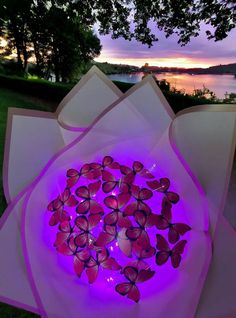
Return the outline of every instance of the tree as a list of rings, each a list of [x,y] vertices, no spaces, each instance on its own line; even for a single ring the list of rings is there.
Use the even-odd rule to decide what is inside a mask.
[[[74,9],[73,2],[67,2],[59,0],[24,0],[20,1],[16,0],[0,0],[2,6],[0,6],[0,31],[8,41],[8,46],[6,49],[6,54],[16,49],[19,69],[27,71],[28,59],[33,52],[36,61],[37,71],[41,76],[48,76],[52,70],[58,82],[61,79],[65,81],[73,80],[79,65],[87,62],[99,55],[101,48],[100,41],[92,31],[90,23],[85,24],[83,20]]]
[[[36,0],[34,4],[29,25],[32,34],[31,38],[33,43],[37,67],[40,72],[49,75],[52,70],[55,75],[57,81],[69,81],[76,77],[78,69],[80,65],[89,61],[100,54],[101,46],[100,41],[91,29],[90,25],[84,24],[80,16],[73,10],[73,6],[68,2],[65,6],[64,1],[55,0],[51,1]]]
[[[100,0],[91,1],[87,0],[78,0],[75,2],[71,0],[79,14],[83,13],[84,19],[88,18],[89,21],[96,21],[100,24],[99,32],[105,34],[112,33],[113,38],[117,38],[121,36],[127,39],[134,38],[144,44],[151,46],[153,42],[158,40],[157,32],[153,32],[151,28],[151,24],[156,25],[157,29],[164,31],[167,37],[174,33],[178,35],[180,44],[184,45],[190,41],[191,37],[195,37],[199,35],[200,26],[202,22],[206,23],[210,28],[206,32],[207,39],[213,39],[216,41],[224,39],[235,26],[236,22],[236,4],[235,0],[147,0],[108,0],[104,1]]]
[[[6,1],[8,0],[1,0],[0,9],[1,22],[0,25],[0,32],[8,41],[7,53],[12,50],[16,48],[17,56],[17,60],[19,69],[23,68],[25,70],[27,66],[27,62],[30,54],[27,49],[27,47],[29,44],[29,33],[27,28],[27,24],[28,14],[30,9],[31,1],[27,0],[18,1],[16,0]]]
[[[236,0],[162,0],[81,0],[0,0],[0,34],[5,32],[9,40],[9,49],[16,48],[19,65],[26,69],[28,59],[31,53],[30,46],[32,45],[36,59],[38,69],[45,73],[45,66],[48,70],[53,68],[57,78],[69,79],[72,75],[75,64],[83,63],[98,55],[101,48],[99,41],[92,31],[92,27],[97,23],[100,34],[107,34],[111,33],[113,38],[123,37],[129,41],[133,38],[142,43],[151,46],[154,41],[158,41],[158,30],[163,30],[167,37],[177,33],[181,45],[188,43],[192,37],[198,37],[202,21],[210,27],[206,32],[207,39],[223,40],[236,25]],[[153,25],[157,25],[156,31],[153,31]]]

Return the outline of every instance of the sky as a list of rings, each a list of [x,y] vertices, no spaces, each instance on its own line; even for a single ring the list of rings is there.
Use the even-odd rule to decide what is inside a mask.
[[[190,43],[183,47],[182,47],[177,43],[178,39],[176,36],[171,36],[170,38],[166,39],[163,33],[159,31],[159,42],[154,43],[153,47],[149,48],[136,41],[126,41],[123,39],[112,40],[110,35],[104,36],[99,36],[103,47],[100,55],[95,61],[141,66],[148,62],[150,65],[176,67],[184,67],[188,68],[195,67],[201,67],[205,68],[210,66],[222,64],[236,63],[236,29],[234,29],[230,32],[228,37],[222,41],[214,42],[214,40],[207,40],[205,33],[206,28],[203,24],[199,37],[192,39]]]

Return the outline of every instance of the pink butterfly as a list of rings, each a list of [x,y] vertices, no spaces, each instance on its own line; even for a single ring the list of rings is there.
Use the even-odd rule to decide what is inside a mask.
[[[105,269],[112,270],[117,270],[121,269],[121,267],[116,261],[113,257],[109,257],[109,253],[107,249],[103,247],[104,248],[101,248],[97,249],[96,254],[96,260],[95,258],[91,256],[88,261],[87,260],[86,267],[87,267],[86,272],[88,279],[89,283],[91,284],[96,280],[98,275],[99,267],[100,266]]]
[[[61,223],[60,222],[59,229],[61,231],[56,234],[56,239],[53,246],[58,247],[64,243],[68,240],[73,231],[73,227],[72,229],[70,222],[66,221],[65,221]]]
[[[117,180],[113,174],[106,170],[102,171],[102,178],[104,182],[102,186],[103,192],[108,193],[115,189],[117,187],[119,187],[119,189],[121,192],[128,193],[133,180],[128,177],[130,176],[125,176],[123,177],[119,180]]]
[[[91,255],[90,252],[90,250],[85,248],[85,249],[78,250],[78,248],[76,244],[75,243],[74,237],[72,237],[66,242],[65,242],[57,247],[57,251],[62,254],[68,256],[74,256],[74,270],[78,277],[80,277],[85,267],[86,262],[88,261]]]
[[[120,170],[122,174],[127,175],[131,174],[132,176],[133,174],[133,180],[137,174],[142,177],[149,179],[151,179],[155,177],[150,173],[148,169],[145,169],[142,163],[138,161],[134,161],[132,167],[132,169],[126,166],[122,165],[120,166]]]
[[[64,206],[73,207],[77,205],[78,203],[78,202],[73,194],[72,196],[70,189],[68,188],[67,188],[63,191],[64,192],[57,197],[57,198],[50,202],[47,208],[50,212],[61,210],[59,211],[63,211],[64,207]]]
[[[74,270],[78,277],[81,277],[81,275],[86,266],[86,264],[89,260],[91,256],[90,251],[87,249],[83,249],[79,251],[74,255]]]
[[[145,229],[145,228],[153,226],[155,223],[155,219],[152,218],[152,214],[147,215],[144,211],[140,210],[135,210],[134,215],[135,220],[139,226],[140,227],[130,227],[126,232],[126,236],[132,241],[136,241],[138,245],[142,246],[144,248],[148,248],[150,245],[150,241],[149,236]]]
[[[79,204],[76,209],[77,214],[85,214],[89,212],[92,214],[103,214],[103,209],[101,205],[96,202],[93,198],[97,193],[99,190],[101,185],[101,181],[96,181],[96,182],[89,184],[88,187],[84,186],[77,188],[75,192],[78,197],[83,199],[83,201],[79,203]]]
[[[124,268],[123,272],[125,277],[128,281],[128,282],[121,283],[116,285],[115,290],[120,294],[124,296],[126,296],[136,302],[140,301],[140,293],[138,288],[136,285],[137,283],[141,283],[146,281],[150,279],[154,276],[155,272],[149,269],[145,270],[145,269],[138,271],[138,269],[132,266],[128,266]]]
[[[170,186],[170,180],[167,178],[161,178],[160,181],[155,180],[153,181],[148,181],[146,182],[149,187],[154,191],[157,191],[165,194],[166,198],[172,203],[174,204],[178,202],[179,200],[180,199],[178,194],[177,193],[168,191],[168,190]]]
[[[132,195],[136,200],[128,205],[125,209],[124,212],[124,216],[133,216],[135,211],[137,210],[141,210],[149,214],[151,213],[151,210],[149,206],[144,202],[142,201],[145,201],[151,198],[153,195],[152,191],[146,188],[141,188],[135,185],[132,185],[131,187],[131,191]]]
[[[100,233],[97,240],[96,241],[95,245],[99,247],[103,247],[115,240],[117,240],[119,248],[126,256],[131,257],[132,247],[131,241],[127,238],[125,231],[126,233],[126,228],[122,228],[118,233],[116,226],[105,225],[104,228],[104,232]]]
[[[181,260],[181,254],[183,254],[185,246],[187,242],[188,241],[184,240],[179,241],[171,250],[168,243],[164,237],[158,234],[156,235],[157,241],[157,248],[159,251],[156,255],[156,261],[157,265],[162,265],[166,263],[170,256],[172,266],[175,268],[179,267]]]
[[[61,209],[59,209],[55,211],[50,218],[49,223],[50,226],[54,226],[61,223],[66,221],[70,221],[70,215],[65,211]]]
[[[137,241],[137,243],[145,248],[149,247],[150,245],[150,240],[148,234],[145,229],[146,228],[151,227],[156,224],[156,217],[153,213],[147,214],[145,211],[141,210],[137,210],[134,212],[134,216],[136,223],[140,226],[138,227],[131,227],[127,229],[126,234],[129,239],[133,241]]]
[[[73,235],[71,235],[65,242],[57,246],[57,251],[62,254],[67,256],[74,255],[77,253],[78,248],[77,244],[76,246],[74,240],[75,236]]]
[[[67,187],[70,188],[74,186],[77,183],[81,176],[91,180],[96,178],[100,176],[91,168],[90,164],[85,164],[81,167],[80,171],[78,171],[75,169],[70,169],[67,171],[67,175],[68,179],[67,180]]]
[[[186,232],[191,230],[191,227],[186,224],[182,223],[172,223],[172,219],[171,206],[169,206],[164,203],[162,206],[161,215],[156,215],[156,220],[155,224],[158,229],[163,230],[168,228],[169,229],[168,234],[168,241],[173,244],[177,242],[180,238],[180,236],[184,235]]]
[[[129,262],[128,266],[132,266],[135,267],[140,270],[143,269],[147,269],[150,267],[149,264],[144,261],[144,259],[150,258],[154,256],[156,254],[156,250],[154,247],[150,246],[149,246],[145,248],[137,243],[137,241],[132,243],[132,249],[137,259],[130,262]]]
[[[62,222],[71,220],[69,214],[65,211],[64,210],[64,206],[71,207],[75,207],[78,203],[78,202],[72,194],[69,188],[66,188],[63,193],[59,195],[56,199],[50,202],[47,208],[49,211],[54,212],[49,221],[49,226],[54,226]]]
[[[119,169],[120,167],[119,163],[114,161],[114,159],[110,156],[105,156],[102,161],[102,164],[96,163],[91,163],[90,166],[92,169],[98,169],[102,171],[102,170],[106,168],[115,169]]]
[[[86,216],[82,215],[83,216],[79,216],[75,219],[75,223],[78,228],[81,232],[81,233],[76,236],[74,240],[75,245],[79,247],[83,247],[92,245],[95,240],[96,240],[94,236],[91,234],[91,230],[97,226],[101,219],[100,215],[99,214],[95,214],[93,215],[89,215],[88,218]]]
[[[112,212],[106,215],[104,219],[104,223],[107,225],[117,225],[120,227],[130,228],[128,227],[132,226],[132,224],[129,218],[123,216],[123,212],[120,209],[126,205],[130,198],[130,194],[126,193],[120,193],[117,197],[112,195],[105,198],[104,202],[107,208],[114,210]]]

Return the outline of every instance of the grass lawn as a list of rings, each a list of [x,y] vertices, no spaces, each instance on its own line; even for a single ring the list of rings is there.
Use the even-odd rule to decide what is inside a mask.
[[[40,110],[45,111],[51,111],[51,109],[55,109],[56,104],[52,102],[51,103],[19,93],[3,88],[0,88],[0,181],[1,179],[0,186],[0,216],[1,216],[6,207],[6,204],[3,192],[2,181],[2,168],[4,148],[4,144],[6,127],[8,107],[16,107],[23,108]],[[4,304],[0,303],[0,318],[22,318],[37,317],[39,316],[15,308]],[[5,257],[1,254],[1,258]]]

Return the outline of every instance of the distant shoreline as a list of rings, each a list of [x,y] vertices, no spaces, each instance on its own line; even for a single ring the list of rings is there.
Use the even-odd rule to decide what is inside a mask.
[[[141,70],[137,71],[133,71],[128,73],[127,72],[115,73],[111,73],[107,75],[120,74],[136,74],[141,72],[146,73],[153,74],[170,73],[182,74],[195,75],[230,75],[235,76],[236,74],[236,73],[222,73],[204,72],[191,72],[184,70],[186,71],[175,71],[169,70],[163,71],[165,70],[159,71],[146,71]]]
[[[190,74],[203,75],[201,74],[214,75],[231,75],[236,76],[236,63],[233,63],[225,65],[219,65],[213,66],[206,68],[187,68],[171,67],[167,67],[149,66],[147,62],[144,66],[140,67],[129,65],[121,64],[101,63],[95,62],[94,64],[98,66],[104,73],[109,74],[123,74],[128,73],[133,74],[138,72],[151,73],[155,74],[168,72],[169,73]]]

